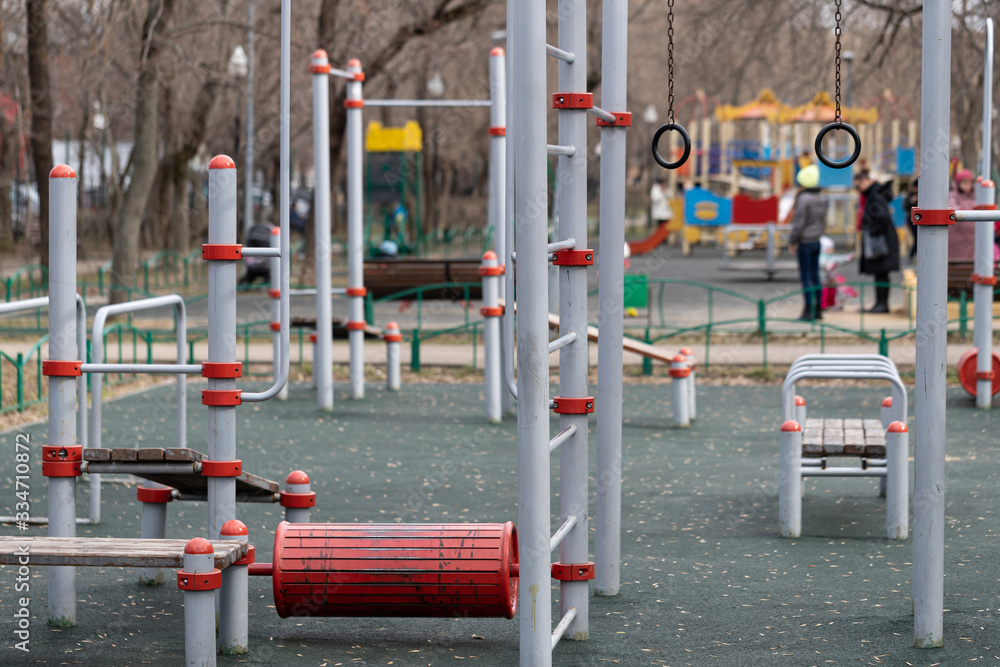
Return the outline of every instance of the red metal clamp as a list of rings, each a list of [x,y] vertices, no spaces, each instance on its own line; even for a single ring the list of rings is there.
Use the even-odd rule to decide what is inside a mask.
[[[202,376],[206,378],[221,379],[242,378],[242,362],[202,362]]]
[[[669,373],[670,377],[675,378],[685,378],[690,376],[691,370],[689,366],[684,368],[670,368]]]
[[[553,411],[558,414],[586,414],[594,412],[594,401],[593,397],[587,396],[588,397],[573,398],[555,397],[553,400]]]
[[[77,377],[82,375],[81,368],[82,360],[71,361],[47,360],[42,362],[42,375],[53,377]]]
[[[81,475],[82,445],[68,445],[64,446],[54,445],[43,445],[42,450],[43,461],[42,466],[42,475],[48,477],[75,477]]]
[[[173,488],[149,488],[141,486],[137,488],[137,501],[145,503],[167,503],[173,500]]]
[[[344,107],[348,109],[362,109],[364,106],[364,100],[357,100],[349,99],[344,101]]]
[[[395,343],[402,342],[403,338],[401,332],[396,334],[385,334],[383,337],[386,343]]]
[[[207,406],[226,407],[237,406],[242,404],[241,395],[241,390],[202,390],[202,404]]]
[[[995,377],[995,373],[992,371],[976,371],[975,376],[976,380],[987,380],[992,381]]]
[[[595,566],[593,562],[574,564],[552,563],[551,568],[551,578],[561,581],[581,581],[595,579]]]
[[[201,460],[201,475],[207,477],[239,477],[242,473],[242,460],[223,461]]]
[[[242,558],[238,560],[233,562],[232,565],[249,565],[255,563],[255,549],[253,545],[248,545],[247,555]]]
[[[348,321],[346,324],[346,328],[350,331],[358,330],[363,331],[366,329],[367,324],[363,321]]]
[[[366,80],[366,76],[364,72],[355,72],[354,75],[353,80],[359,82],[363,82]]]
[[[552,263],[558,266],[589,266],[594,264],[594,252],[591,248],[581,250],[560,250],[552,253],[555,257]]]
[[[614,122],[604,120],[600,118],[596,118],[596,125],[599,127],[632,127],[632,116],[631,112],[610,112],[615,118]]]
[[[209,261],[234,261],[242,259],[242,244],[203,244],[202,249],[202,259]]]
[[[498,137],[502,137],[506,136],[506,126],[493,126],[489,128],[488,132],[490,136]]]
[[[498,317],[503,316],[505,311],[503,306],[497,306],[495,307],[481,307],[480,312],[481,316],[486,317]]]
[[[273,321],[272,323],[271,321],[269,326],[271,331],[278,332],[281,330],[281,325],[280,321]]]
[[[179,589],[189,591],[207,591],[219,589],[221,586],[221,571],[216,568],[212,572],[206,573],[189,573],[181,570],[177,572],[177,584]]]
[[[280,289],[269,289],[269,297],[273,299],[280,299],[281,295],[281,293]]]
[[[998,204],[978,204],[973,207],[973,210],[998,210]]]
[[[280,506],[288,508],[311,508],[316,506],[316,493],[312,491],[305,493],[293,493],[281,491],[279,501]]]
[[[318,337],[316,333],[311,333],[309,336],[309,340],[311,343],[315,343],[318,341]]]
[[[911,212],[911,220],[914,225],[940,226],[951,225],[955,224],[956,220],[955,209],[921,209],[915,206]]]
[[[554,93],[552,105],[553,109],[588,109],[593,108],[593,93]]]
[[[975,273],[971,274],[971,283],[989,286],[996,286],[996,276],[981,276]]]
[[[367,287],[356,287],[352,288],[350,287],[346,289],[346,295],[349,297],[365,297],[367,294]]]
[[[479,276],[499,276],[505,274],[505,267],[501,265],[494,267],[479,266]]]

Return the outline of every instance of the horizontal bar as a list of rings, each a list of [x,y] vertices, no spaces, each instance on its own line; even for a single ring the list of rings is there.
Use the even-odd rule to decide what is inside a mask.
[[[568,52],[550,44],[546,44],[546,50],[547,54],[565,62],[570,63],[575,62],[575,54]]]
[[[574,330],[556,339],[549,342],[548,349],[549,355],[572,343],[577,340],[577,334]]]
[[[551,439],[549,445],[550,449],[550,453],[555,451],[558,447],[574,435],[577,433],[577,426],[574,424],[570,424]]]
[[[835,467],[821,468],[807,467],[801,471],[801,476],[824,477],[882,477],[886,476],[886,468],[882,467],[870,467],[867,469],[848,467]]]
[[[569,515],[565,521],[551,538],[550,541],[550,551],[554,551],[568,534],[572,528],[576,526],[578,521],[576,515]]]
[[[241,503],[275,503],[280,501],[280,494],[275,493],[270,495],[244,495],[238,494],[236,497],[236,502]],[[180,493],[175,490],[173,496],[177,501],[192,502],[203,502],[207,501],[207,495],[195,494],[188,494]]]
[[[174,375],[189,374],[194,375],[202,373],[202,366],[198,364],[105,364],[86,363],[81,365],[81,372],[86,373],[101,373],[108,374],[119,373],[142,374],[170,374]]]
[[[576,617],[577,615],[577,610],[575,607],[571,607],[562,618],[552,633],[551,648],[554,649],[564,634],[566,630]]]
[[[243,257],[276,257],[280,258],[281,254],[280,248],[276,247],[251,247],[243,246],[241,249],[241,253]]]
[[[290,297],[303,296],[315,296],[317,291],[316,288],[306,288],[302,289],[290,289],[288,292]],[[329,292],[333,295],[346,294],[347,288],[343,287],[333,287]]]
[[[0,516],[0,523],[8,523],[12,524],[17,523],[24,523],[32,525],[46,525],[50,522],[48,517],[30,517],[27,519],[18,519],[12,516]],[[77,517],[75,522],[79,525],[87,525],[95,523],[88,517]]]
[[[421,108],[444,107],[474,107],[489,108],[492,103],[488,100],[440,100],[418,99],[365,99],[364,103],[366,107],[412,107]]]
[[[119,473],[140,476],[145,474],[162,475],[183,474],[187,475],[199,473],[200,465],[196,466],[196,462],[156,463],[125,461],[84,461],[81,465],[81,471],[89,473]]]
[[[575,146],[568,146],[548,144],[547,147],[547,151],[549,155],[554,155],[571,157],[576,154],[576,150]]]
[[[9,314],[41,308],[48,308],[49,296],[44,296],[18,301],[16,301],[0,304],[0,315]]]
[[[996,210],[959,210],[955,212],[957,222],[991,222],[1000,221],[1000,211]]]
[[[329,75],[338,77],[349,80],[355,80],[355,74],[347,71],[331,67],[329,71]]]
[[[576,246],[576,238],[568,238],[564,240],[547,244],[547,252],[552,253],[557,251],[574,249]]]
[[[827,457],[822,458],[808,459],[802,459],[802,466],[818,467],[822,468],[826,466]],[[867,461],[866,465],[870,468],[873,467],[884,467],[888,464],[886,459],[862,459]],[[833,454],[832,456],[840,456],[849,457],[852,455],[841,455]]]
[[[607,122],[615,123],[617,119],[614,115],[596,106],[591,108],[587,109],[587,112],[596,117]]]

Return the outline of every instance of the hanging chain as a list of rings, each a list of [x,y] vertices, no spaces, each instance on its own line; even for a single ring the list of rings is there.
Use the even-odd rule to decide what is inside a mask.
[[[674,123],[674,95],[673,90],[674,76],[673,41],[674,33],[673,22],[674,16],[673,12],[674,4],[674,0],[667,0],[668,12],[667,18],[668,26],[667,36],[668,40],[668,123]]]
[[[841,111],[841,43],[842,29],[841,25],[842,17],[841,8],[842,4],[842,0],[835,0],[836,10],[835,16],[836,24],[835,32],[836,40],[836,83],[835,100],[836,104],[835,123],[842,124]]]

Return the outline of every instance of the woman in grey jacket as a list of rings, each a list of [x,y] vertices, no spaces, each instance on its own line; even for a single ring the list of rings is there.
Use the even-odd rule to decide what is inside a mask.
[[[800,170],[796,178],[801,189],[796,196],[789,240],[790,250],[797,245],[797,257],[804,299],[804,310],[798,319],[808,321],[822,318],[820,303],[820,294],[821,286],[819,272],[820,238],[825,230],[828,202],[819,189],[819,168],[815,165],[810,165]]]

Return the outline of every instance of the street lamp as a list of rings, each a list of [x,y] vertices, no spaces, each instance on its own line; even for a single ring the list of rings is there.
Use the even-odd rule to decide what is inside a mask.
[[[846,64],[846,80],[845,103],[849,108],[852,104],[853,91],[852,88],[852,80],[853,64],[855,57],[854,51],[846,51],[842,53],[841,58]]]

